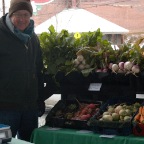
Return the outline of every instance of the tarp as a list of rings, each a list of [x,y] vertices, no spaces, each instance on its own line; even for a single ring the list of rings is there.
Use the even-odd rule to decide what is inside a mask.
[[[36,27],[35,26],[35,31],[38,35],[39,34],[43,32],[48,32],[48,29],[50,25],[52,25],[54,26],[56,31],[59,32],[63,29],[68,30],[68,32],[74,32],[72,33],[79,32],[87,32],[91,31],[91,32],[95,31],[99,28],[101,29],[99,30],[105,34],[122,34],[127,33],[130,31],[126,29],[107,20],[92,13],[86,10],[82,9],[72,8],[74,9],[68,9],[64,10],[61,12],[50,18]]]

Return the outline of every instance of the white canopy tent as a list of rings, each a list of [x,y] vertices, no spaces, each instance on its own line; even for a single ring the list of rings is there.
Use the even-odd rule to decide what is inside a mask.
[[[48,32],[48,29],[50,25],[52,25],[54,26],[56,31],[59,32],[63,29],[68,30],[68,32],[74,32],[72,33],[79,32],[87,32],[91,31],[91,32],[95,31],[99,28],[101,29],[99,30],[105,34],[122,34],[127,33],[130,31],[126,29],[109,21],[98,16],[90,12],[83,9],[66,9],[68,10],[63,10],[63,11],[59,13],[42,23],[36,27],[35,26],[35,30],[36,34],[39,34],[43,32]]]

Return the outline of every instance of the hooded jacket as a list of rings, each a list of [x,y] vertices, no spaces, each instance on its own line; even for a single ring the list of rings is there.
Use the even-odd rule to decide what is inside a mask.
[[[42,54],[37,36],[34,33],[26,46],[15,34],[9,30],[5,23],[6,16],[3,16],[0,20],[0,110],[4,110],[8,109],[13,110],[13,109],[18,110],[24,110],[33,109],[33,110],[37,109],[38,100],[42,100],[43,79],[42,72],[43,69]]]

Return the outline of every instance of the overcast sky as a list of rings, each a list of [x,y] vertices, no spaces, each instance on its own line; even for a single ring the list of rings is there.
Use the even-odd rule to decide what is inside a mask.
[[[5,0],[5,12],[7,13],[8,12],[10,0]],[[3,11],[2,0],[0,0],[0,16],[4,15],[3,14]]]

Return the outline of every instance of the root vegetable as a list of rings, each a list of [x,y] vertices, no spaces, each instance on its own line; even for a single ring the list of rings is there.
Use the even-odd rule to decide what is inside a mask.
[[[77,59],[76,60],[75,58],[74,63],[77,67],[80,63],[81,62]]]
[[[132,62],[128,61],[124,63],[124,69],[130,71],[133,65]]]
[[[119,65],[120,70],[123,70],[124,68],[124,62],[119,62],[118,67]]]
[[[138,65],[133,65],[132,68],[132,72],[135,74],[140,72],[140,69]]]
[[[81,70],[82,70],[86,67],[82,64],[81,64],[77,67]]]
[[[78,55],[77,58],[79,62],[82,62],[84,59],[83,55]]]
[[[112,67],[112,71],[116,73],[119,69],[118,65],[117,64],[113,64]]]
[[[125,116],[124,119],[124,121],[130,121],[131,119],[131,117],[129,116]]]
[[[113,122],[114,121],[118,121],[120,118],[119,114],[117,113],[112,113]]]
[[[115,110],[116,113],[120,113],[119,112],[123,107],[120,105],[116,107]]]
[[[112,121],[113,119],[111,115],[105,115],[102,117],[103,121]]]

